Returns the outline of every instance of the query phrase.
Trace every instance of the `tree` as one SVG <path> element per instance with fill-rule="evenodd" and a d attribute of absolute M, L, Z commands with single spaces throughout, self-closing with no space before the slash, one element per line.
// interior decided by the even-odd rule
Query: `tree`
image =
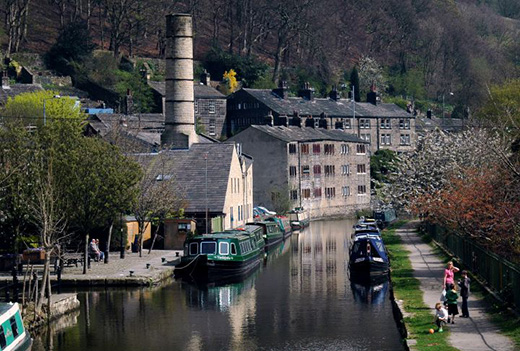
<path fill-rule="evenodd" d="M 224 83 L 223 94 L 228 95 L 232 93 L 237 89 L 238 85 L 238 83 L 236 77 L 236 72 L 232 69 L 228 70 L 230 71 L 225 71 L 223 75 L 223 85 Z"/>
<path fill-rule="evenodd" d="M 169 215 L 179 213 L 186 204 L 185 196 L 183 190 L 176 184 L 175 179 L 172 174 L 172 170 L 174 166 L 166 153 L 162 152 L 157 154 L 146 157 L 141 157 L 138 162 L 143 166 L 143 172 L 138 184 L 139 194 L 137 200 L 134 204 L 132 211 L 138 223 L 139 231 L 139 239 L 138 246 L 139 255 L 142 256 L 142 250 L 144 239 L 144 234 L 147 228 L 156 216 L 161 222 Z"/>
<path fill-rule="evenodd" d="M 64 75 L 71 75 L 75 73 L 73 63 L 81 64 L 91 55 L 94 48 L 87 24 L 85 21 L 74 21 L 65 26 L 60 33 L 56 42 L 45 56 L 45 60 L 47 67 L 51 68 Z"/>
<path fill-rule="evenodd" d="M 351 91 L 354 90 L 354 101 L 358 102 L 362 101 L 360 99 L 360 91 L 359 76 L 358 71 L 356 67 L 354 67 L 351 72 L 350 77 L 350 81 Z"/>
<path fill-rule="evenodd" d="M 397 167 L 397 155 L 394 151 L 386 149 L 382 149 L 376 151 L 373 156 L 370 157 L 370 174 L 373 181 L 376 187 L 380 187 L 382 183 L 388 183 L 390 174 L 396 171 Z"/>
<path fill-rule="evenodd" d="M 6 57 L 10 57 L 11 53 L 18 52 L 22 41 L 26 39 L 27 35 L 27 29 L 29 6 L 30 0 L 2 0 L 1 4 L 5 14 L 5 28 L 8 36 L 8 40 L 6 52 Z"/>
<path fill-rule="evenodd" d="M 384 78 L 383 71 L 375 59 L 367 56 L 363 56 L 360 60 L 359 65 L 360 93 L 362 92 L 367 93 L 370 89 L 372 85 L 375 85 L 380 92 L 384 92 L 387 87 L 386 79 Z"/>

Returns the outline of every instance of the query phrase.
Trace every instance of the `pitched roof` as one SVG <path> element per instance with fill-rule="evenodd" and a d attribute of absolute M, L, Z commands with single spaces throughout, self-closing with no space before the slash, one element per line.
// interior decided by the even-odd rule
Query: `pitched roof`
<path fill-rule="evenodd" d="M 319 128 L 288 126 L 251 125 L 249 128 L 253 128 L 280 140 L 287 142 L 301 141 L 306 142 L 322 140 L 339 141 L 368 144 L 368 142 L 358 137 L 354 134 L 348 133 L 342 130 L 335 130 Z"/>
<path fill-rule="evenodd" d="M 188 213 L 201 212 L 205 212 L 207 203 L 209 213 L 225 213 L 224 207 L 233 152 L 235 144 L 214 143 L 212 144 L 193 144 L 190 149 L 184 150 L 171 150 L 162 152 L 161 155 L 167 158 L 164 164 L 165 173 L 164 176 L 171 176 L 175 181 L 184 191 L 188 204 L 184 211 Z M 148 154 L 148 163 L 152 157 L 157 157 L 158 154 Z M 207 155 L 207 180 L 206 177 L 206 160 L 205 155 Z M 206 196 L 206 181 L 208 185 L 207 199 Z M 141 162 L 141 155 L 139 159 Z"/>
<path fill-rule="evenodd" d="M 352 101 L 344 99 L 335 100 L 328 98 L 315 98 L 312 100 L 308 100 L 298 97 L 289 97 L 284 100 L 270 90 L 264 89 L 251 89 L 245 88 L 240 90 L 247 93 L 264 104 L 270 109 L 280 115 L 285 115 L 290 116 L 296 111 L 302 116 L 310 115 L 317 116 L 324 113 L 329 117 L 353 117 L 354 113 Z M 376 105 L 369 103 L 355 102 L 355 113 L 356 117 L 387 117 L 391 118 L 414 117 L 412 115 L 395 104 L 387 103 L 379 103 Z"/>
<path fill-rule="evenodd" d="M 194 81 L 194 94 L 195 98 L 204 99 L 224 99 L 227 97 L 221 93 L 213 87 L 198 83 Z M 148 81 L 149 86 L 160 94 L 160 95 L 165 96 L 165 81 Z"/>
<path fill-rule="evenodd" d="M 39 84 L 13 84 L 8 86 L 2 86 L 0 90 L 0 105 L 5 105 L 9 97 L 13 97 L 20 94 L 25 93 L 33 92 L 43 90 L 42 86 Z"/>

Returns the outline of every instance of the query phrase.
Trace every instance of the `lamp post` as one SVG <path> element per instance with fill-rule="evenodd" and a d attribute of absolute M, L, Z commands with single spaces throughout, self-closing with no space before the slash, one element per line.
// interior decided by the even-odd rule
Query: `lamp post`
<path fill-rule="evenodd" d="M 445 95 L 443 92 L 442 99 L 442 118 L 445 118 Z M 453 96 L 454 94 L 453 92 L 449 92 L 449 95 Z"/>
<path fill-rule="evenodd" d="M 46 124 L 46 101 L 48 100 L 55 99 L 59 99 L 62 97 L 59 95 L 55 95 L 51 98 L 44 98 L 43 101 L 43 120 L 45 126 Z"/>

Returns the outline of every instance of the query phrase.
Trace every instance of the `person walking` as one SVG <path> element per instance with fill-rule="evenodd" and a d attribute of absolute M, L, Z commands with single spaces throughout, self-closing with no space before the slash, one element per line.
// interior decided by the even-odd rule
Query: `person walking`
<path fill-rule="evenodd" d="M 448 323 L 455 324 L 454 322 L 455 316 L 459 314 L 457 302 L 459 295 L 456 290 L 454 284 L 450 284 L 449 289 L 446 293 L 446 300 L 448 308 Z"/>
<path fill-rule="evenodd" d="M 444 271 L 443 287 L 446 291 L 446 292 L 450 290 L 449 285 L 454 285 L 455 283 L 454 278 L 454 274 L 458 272 L 459 272 L 459 268 L 455 267 L 452 261 L 447 262 L 447 267 Z"/>
<path fill-rule="evenodd" d="M 467 270 L 463 270 L 461 273 L 461 278 L 458 282 L 459 288 L 460 286 L 460 295 L 462 299 L 462 303 L 461 310 L 462 313 L 461 317 L 465 318 L 469 318 L 468 301 L 470 290 L 470 285 L 471 281 L 467 274 Z"/>

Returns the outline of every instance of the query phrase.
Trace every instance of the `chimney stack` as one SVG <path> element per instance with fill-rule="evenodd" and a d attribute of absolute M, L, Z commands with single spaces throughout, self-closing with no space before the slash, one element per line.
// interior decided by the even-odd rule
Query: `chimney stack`
<path fill-rule="evenodd" d="M 319 128 L 326 129 L 328 129 L 328 125 L 327 116 L 323 111 L 320 115 L 320 118 L 318 124 Z"/>
<path fill-rule="evenodd" d="M 301 89 L 298 93 L 299 97 L 301 97 L 306 100 L 311 101 L 313 100 L 313 90 L 311 87 L 309 82 L 306 82 L 304 85 L 303 89 Z"/>
<path fill-rule="evenodd" d="M 132 115 L 133 113 L 133 97 L 130 89 L 127 89 L 127 91 L 125 101 L 125 111 L 127 115 Z"/>
<path fill-rule="evenodd" d="M 288 90 L 289 92 L 288 86 L 286 81 L 280 81 L 279 83 L 279 87 L 272 90 L 273 93 L 282 99 L 287 99 L 288 97 Z"/>
<path fill-rule="evenodd" d="M 9 89 L 10 87 L 9 82 L 9 78 L 7 74 L 7 71 L 4 71 L 2 75 L 2 88 L 5 89 Z"/>
<path fill-rule="evenodd" d="M 367 94 L 367 101 L 368 103 L 372 103 L 373 105 L 377 105 L 377 89 L 375 83 L 372 83 L 371 87 L 371 91 L 368 93 Z"/>
<path fill-rule="evenodd" d="M 197 142 L 197 136 L 195 130 L 194 101 L 193 72 L 193 44 L 192 21 L 191 15 L 185 14 L 173 14 L 166 16 L 166 69 L 165 130 L 161 137 L 161 143 L 172 148 L 189 148 L 193 143 Z"/>
<path fill-rule="evenodd" d="M 293 116 L 291 120 L 291 125 L 294 126 L 301 127 L 301 119 L 298 112 L 296 111 L 294 111 Z"/>
<path fill-rule="evenodd" d="M 272 114 L 272 111 L 269 111 L 267 115 L 265 117 L 265 124 L 269 126 L 274 126 L 274 118 Z"/>
<path fill-rule="evenodd" d="M 202 74 L 201 72 L 200 79 L 201 84 L 208 86 L 210 86 L 211 78 L 210 74 L 205 68 Z"/>
<path fill-rule="evenodd" d="M 336 101 L 340 100 L 340 94 L 337 90 L 337 89 L 336 85 L 334 85 L 331 92 L 329 94 L 330 99 Z"/>

